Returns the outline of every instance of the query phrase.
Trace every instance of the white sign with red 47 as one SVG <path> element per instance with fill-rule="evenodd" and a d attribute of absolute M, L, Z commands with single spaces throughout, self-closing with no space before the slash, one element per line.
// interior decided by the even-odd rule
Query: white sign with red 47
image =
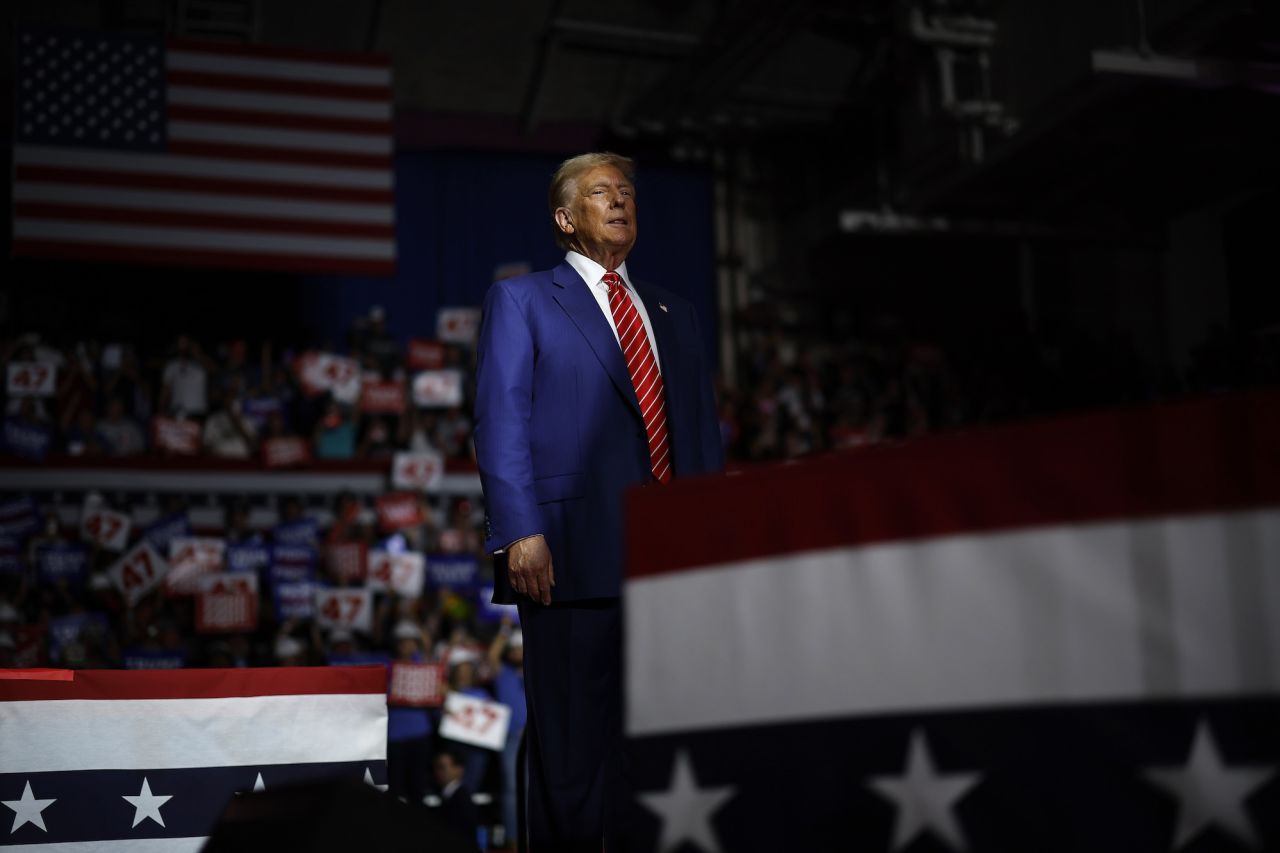
<path fill-rule="evenodd" d="M 359 363 L 353 359 L 329 353 L 307 352 L 299 360 L 297 369 L 300 381 L 310 393 L 330 392 L 337 401 L 344 403 L 353 404 L 359 400 L 361 389 L 361 377 Z"/>
<path fill-rule="evenodd" d="M 170 594 L 193 594 L 198 591 L 199 577 L 222 571 L 226 546 L 225 540 L 211 537 L 175 537 L 170 540 L 169 573 L 165 580 L 166 592 Z"/>
<path fill-rule="evenodd" d="M 439 731 L 442 737 L 496 751 L 501 751 L 505 744 L 511 712 L 508 706 L 451 691 L 445 697 L 444 714 Z"/>
<path fill-rule="evenodd" d="M 168 570 L 168 564 L 147 540 L 143 540 L 136 545 L 107 571 L 114 584 L 121 592 L 129 606 L 133 606 L 160 583 Z"/>
<path fill-rule="evenodd" d="M 10 397 L 53 397 L 56 392 L 56 365 L 39 362 L 11 362 L 7 369 L 7 389 Z"/>
<path fill-rule="evenodd" d="M 386 551 L 370 551 L 366 584 L 373 591 L 393 591 L 402 597 L 415 598 L 421 596 L 425 577 L 425 558 L 421 553 L 407 552 L 393 554 Z"/>
<path fill-rule="evenodd" d="M 435 451 L 419 451 L 417 452 L 399 452 L 394 455 L 392 467 L 392 485 L 397 489 L 428 491 L 438 487 L 442 479 L 444 471 L 444 463 L 442 455 Z"/>
<path fill-rule="evenodd" d="M 444 369 L 422 371 L 415 375 L 412 385 L 413 404 L 425 408 L 460 406 L 463 402 L 463 379 L 461 370 L 449 368 Z"/>
<path fill-rule="evenodd" d="M 469 307 L 446 307 L 438 309 L 437 316 L 437 337 L 443 341 L 466 344 L 473 343 L 476 339 L 479 327 L 481 313 L 479 308 Z"/>
<path fill-rule="evenodd" d="M 372 592 L 367 589 L 344 589 L 316 589 L 315 596 L 316 622 L 322 629 L 330 630 L 338 628 L 366 633 L 371 632 L 373 612 Z"/>
<path fill-rule="evenodd" d="M 127 543 L 131 531 L 132 521 L 129 515 L 102 507 L 91 508 L 82 512 L 80 533 L 83 539 L 107 550 L 118 552 L 122 551 Z"/>

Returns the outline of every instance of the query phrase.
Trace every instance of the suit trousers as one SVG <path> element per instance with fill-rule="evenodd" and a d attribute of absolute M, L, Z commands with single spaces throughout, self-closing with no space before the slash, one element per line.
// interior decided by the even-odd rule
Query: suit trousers
<path fill-rule="evenodd" d="M 565 853 L 623 849 L 626 835 L 622 822 L 628 805 L 622 763 L 622 633 L 619 599 L 596 599 L 543 605 L 523 600 L 518 606 L 524 639 L 524 667 L 528 717 L 527 728 L 528 786 L 527 829 L 530 853 Z"/>

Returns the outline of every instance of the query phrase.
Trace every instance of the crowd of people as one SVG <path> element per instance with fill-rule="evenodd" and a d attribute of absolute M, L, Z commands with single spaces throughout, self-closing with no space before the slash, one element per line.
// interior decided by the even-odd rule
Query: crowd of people
<path fill-rule="evenodd" d="M 418 801 L 433 797 L 449 820 L 465 822 L 472 838 L 481 821 L 470 795 L 484 791 L 502 805 L 484 822 L 497 826 L 514 826 L 514 758 L 524 718 L 521 636 L 513 608 L 492 607 L 486 590 L 493 568 L 482 550 L 481 519 L 473 502 L 465 496 L 436 503 L 423 497 L 417 520 L 390 525 L 363 511 L 358 497 L 343 493 L 332 502 L 330 524 L 322 524 L 295 500 L 284 501 L 279 523 L 266 530 L 250 527 L 248 505 L 237 501 L 227 506 L 225 530 L 193 530 L 187 506 L 178 498 L 169 499 L 156 522 L 130 529 L 113 544 L 91 527 L 68 528 L 32 499 L 8 496 L 0 505 L 0 667 L 135 668 L 299 666 L 369 663 L 435 664 L 445 678 L 433 695 L 398 699 L 389 680 L 388 781 L 393 794 Z M 449 691 L 506 704 L 513 712 L 508 741 L 499 752 L 440 737 L 441 709 Z M 246 622 L 210 623 L 199 578 L 231 578 L 252 575 L 255 599 Z M 372 581 L 375 554 L 422 555 L 422 576 L 409 587 Z M 369 590 L 369 612 L 345 622 L 322 618 L 320 592 Z M 119 567 L 143 547 L 168 559 L 167 572 L 152 586 L 132 588 Z M 104 512 L 129 514 L 133 508 L 90 495 L 83 516 Z M 179 567 L 183 548 L 207 549 L 213 544 L 213 564 Z"/>
<path fill-rule="evenodd" d="M 1145 361 L 1119 329 L 1106 334 L 1006 335 L 967 341 L 964 346 L 947 346 L 926 337 L 907 335 L 890 318 L 874 334 L 860 337 L 825 335 L 797 336 L 762 330 L 753 341 L 749 357 L 740 362 L 737 385 L 719 388 L 722 430 L 729 459 L 747 462 L 785 459 L 942 431 L 1256 385 L 1280 383 L 1280 334 L 1243 341 L 1219 327 L 1194 351 L 1185 367 Z"/>
<path fill-rule="evenodd" d="M 303 353 L 276 349 L 270 340 L 255 348 L 240 340 L 221 341 L 207 348 L 189 335 L 178 335 L 164 351 L 145 351 L 127 343 L 45 341 L 38 333 L 24 333 L 0 343 L 0 360 L 6 371 L 3 449 L 8 455 L 40 461 L 50 456 L 99 457 L 181 454 L 226 459 L 260 459 L 265 444 L 273 439 L 298 437 L 306 442 L 312 459 L 380 459 L 400 450 L 437 450 L 448 460 L 470 460 L 470 401 L 465 392 L 472 371 L 470 347 L 434 341 L 439 370 L 456 371 L 464 388 L 461 401 L 414 405 L 414 366 L 399 342 L 386 332 L 381 310 L 376 309 L 353 328 L 341 361 L 358 369 L 362 382 L 385 391 L 376 403 L 314 386 L 302 369 Z M 173 422 L 192 437 L 188 447 L 171 440 Z"/>
<path fill-rule="evenodd" d="M 494 752 L 440 738 L 441 706 L 390 706 L 388 780 L 396 795 L 419 800 L 434 796 L 455 822 L 478 824 L 471 792 L 498 794 L 502 807 L 495 824 L 514 826 L 514 751 L 524 718 L 519 627 L 487 602 L 483 586 L 493 578 L 490 559 L 483 551 L 483 508 L 471 499 L 421 495 L 408 523 L 389 526 L 354 494 L 338 495 L 319 523 L 295 500 L 285 500 L 274 529 L 253 529 L 247 502 L 225 505 L 225 528 L 196 532 L 229 548 L 263 546 L 266 561 L 249 569 L 258 576 L 257 616 L 252 627 L 209 631 L 198 619 L 200 593 L 159 584 L 134 598 L 113 571 L 130 548 L 146 540 L 167 557 L 171 537 L 192 534 L 182 498 L 171 498 L 158 521 L 112 548 L 62 524 L 27 495 L 0 493 L 0 666 L 118 667 L 312 665 L 359 662 L 437 663 L 447 675 L 447 690 L 508 704 L 514 713 L 509 742 Z M 413 399 L 414 363 L 375 312 L 356 323 L 342 357 L 357 365 L 366 384 L 400 389 L 401 410 L 373 409 L 308 382 L 298 353 L 231 340 L 206 346 L 182 334 L 164 353 L 87 340 L 60 346 L 29 332 L 0 342 L 7 374 L 2 454 L 23 459 L 157 456 L 174 451 L 156 438 L 158 421 L 198 424 L 198 454 L 223 459 L 261 459 L 264 443 L 275 437 L 302 437 L 314 459 L 382 459 L 402 450 L 433 450 L 455 464 L 471 465 L 472 349 L 436 341 L 438 365 L 463 376 L 460 402 L 423 406 Z M 1184 374 L 1143 364 L 1121 337 L 1057 348 L 1027 338 L 980 342 L 960 352 L 895 333 L 857 340 L 799 340 L 763 332 L 740 365 L 737 385 L 719 388 L 721 430 L 730 464 L 783 459 L 1075 408 L 1131 402 L 1279 379 L 1275 346 L 1243 354 L 1217 339 L 1206 342 Z M 316 589 L 360 587 L 367 573 L 339 570 L 332 551 L 353 544 L 365 555 L 388 551 L 473 561 L 465 582 L 426 579 L 417 595 L 378 589 L 367 625 L 322 627 L 314 612 L 282 605 L 282 589 L 302 577 Z M 14 365 L 48 365 L 44 390 L 14 388 Z M 304 573 L 277 571 L 278 548 L 304 551 Z M 219 571 L 233 569 L 228 549 Z M 133 506 L 111 506 L 127 516 Z"/>

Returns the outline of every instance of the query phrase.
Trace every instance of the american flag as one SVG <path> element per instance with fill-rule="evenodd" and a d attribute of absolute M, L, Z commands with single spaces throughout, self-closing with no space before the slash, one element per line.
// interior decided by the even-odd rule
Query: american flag
<path fill-rule="evenodd" d="M 385 790 L 386 727 L 385 669 L 378 666 L 144 671 L 0 670 L 0 850 L 199 851 L 228 803 L 237 793 L 266 790 L 323 779 L 351 778 Z"/>
<path fill-rule="evenodd" d="M 395 262 L 392 143 L 391 69 L 385 59 L 360 56 L 321 56 L 251 46 L 175 41 L 136 35 L 58 31 L 22 31 L 18 36 L 13 247 L 16 254 L 185 265 L 378 275 L 393 274 Z"/>
<path fill-rule="evenodd" d="M 634 789 L 634 849 L 654 853 L 773 851 L 1149 853 L 1280 850 L 1280 394 L 1272 391 L 929 438 L 725 478 L 700 478 L 630 495 L 625 603 L 628 755 Z"/>

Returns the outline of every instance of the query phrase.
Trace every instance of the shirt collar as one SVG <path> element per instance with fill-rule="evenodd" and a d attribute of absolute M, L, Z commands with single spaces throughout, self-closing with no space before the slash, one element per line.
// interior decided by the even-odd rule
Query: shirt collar
<path fill-rule="evenodd" d="M 602 284 L 601 280 L 608 270 L 597 262 L 571 249 L 566 255 L 565 259 L 583 279 L 590 286 L 594 287 Z M 633 289 L 630 282 L 625 261 L 615 270 L 629 290 Z"/>

